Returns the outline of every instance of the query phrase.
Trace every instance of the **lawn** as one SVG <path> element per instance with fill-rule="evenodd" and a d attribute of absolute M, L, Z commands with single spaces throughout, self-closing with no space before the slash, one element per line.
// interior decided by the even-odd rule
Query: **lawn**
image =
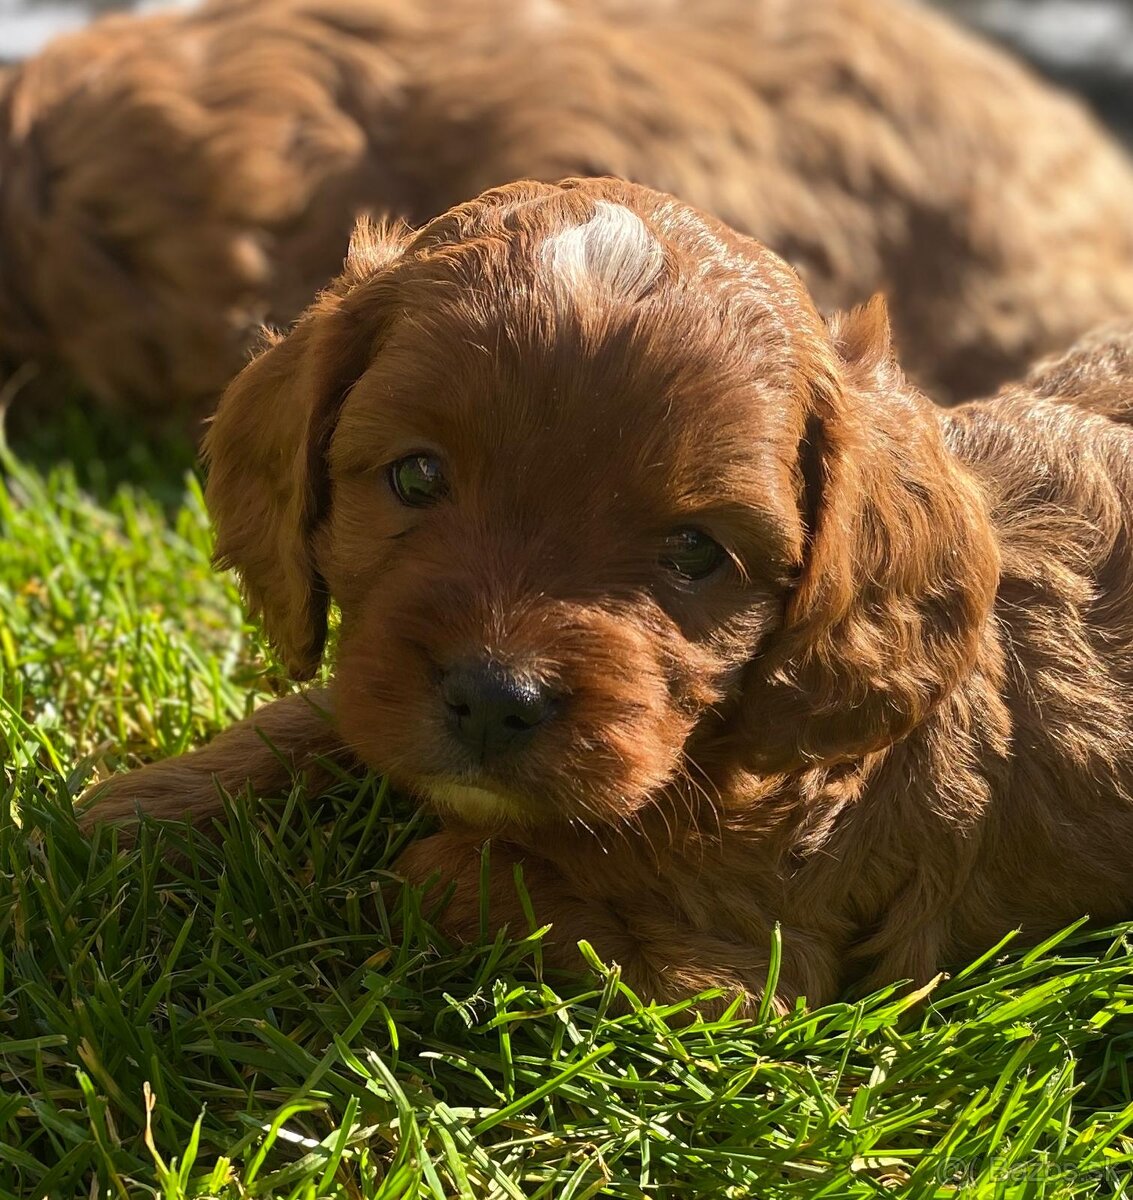
<path fill-rule="evenodd" d="M 1133 1196 L 1133 927 L 1086 935 L 1077 929 L 1027 952 L 1003 944 L 917 999 L 889 991 L 748 1024 L 656 1009 L 627 994 L 614 967 L 576 981 L 542 975 L 539 930 L 514 930 L 469 949 L 446 945 L 417 894 L 399 886 L 388 865 L 429 820 L 373 779 L 344 778 L 329 796 L 236 797 L 219 840 L 151 826 L 131 849 L 104 832 L 88 843 L 71 819 L 71 800 L 92 777 L 193 746 L 287 684 L 245 621 L 232 582 L 210 571 L 208 522 L 185 448 L 137 444 L 77 421 L 4 451 L 0 480 L 0 735 L 5 803 L 0 807 L 0 1197 L 272 1197 L 665 1198 Z"/>

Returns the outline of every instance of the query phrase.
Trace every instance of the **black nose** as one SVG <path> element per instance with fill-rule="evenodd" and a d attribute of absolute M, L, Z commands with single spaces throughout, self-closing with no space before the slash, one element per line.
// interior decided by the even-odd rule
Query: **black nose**
<path fill-rule="evenodd" d="M 447 708 L 452 731 L 458 740 L 481 760 L 486 756 L 497 755 L 524 740 L 525 736 L 550 717 L 556 705 L 556 697 L 549 689 L 532 678 L 519 675 L 491 659 L 458 664 L 444 672 L 441 683 L 441 693 Z"/>

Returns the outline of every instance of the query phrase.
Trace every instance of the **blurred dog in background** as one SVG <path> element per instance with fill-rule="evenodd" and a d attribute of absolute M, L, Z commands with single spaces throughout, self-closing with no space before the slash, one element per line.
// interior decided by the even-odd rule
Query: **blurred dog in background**
<path fill-rule="evenodd" d="M 285 327 L 339 268 L 354 218 L 364 211 L 422 221 L 488 186 L 518 179 L 610 174 L 655 185 L 760 238 L 798 267 L 822 309 L 845 308 L 880 290 L 890 298 L 897 341 L 911 375 L 941 401 L 979 394 L 1109 316 L 1133 310 L 1133 170 L 1083 108 L 936 14 L 900 0 L 697 0 L 219 0 L 195 12 L 106 19 L 55 44 L 7 76 L 0 105 L 0 358 L 61 365 L 101 400 L 140 413 L 203 416 L 246 357 L 261 323 Z"/>

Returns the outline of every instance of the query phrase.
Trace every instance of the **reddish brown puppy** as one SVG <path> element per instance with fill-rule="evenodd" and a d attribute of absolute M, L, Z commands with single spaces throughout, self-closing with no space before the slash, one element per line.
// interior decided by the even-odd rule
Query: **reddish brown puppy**
<path fill-rule="evenodd" d="M 276 787 L 282 766 L 255 731 L 261 724 L 297 767 L 339 745 L 443 813 L 445 830 L 411 848 L 401 865 L 413 880 L 438 872 L 458 885 L 446 918 L 455 935 L 476 934 L 481 845 L 492 839 L 492 918 L 523 926 L 512 870 L 520 862 L 539 919 L 553 922 L 552 953 L 570 964 L 585 937 L 645 994 L 664 999 L 712 985 L 758 998 L 774 921 L 785 931 L 780 996 L 828 1000 L 850 976 L 921 979 L 1020 925 L 1033 935 L 1088 912 L 1101 919 L 1128 913 L 1133 896 L 1131 784 L 1133 446 L 1125 426 L 1089 409 L 1089 372 L 1055 365 L 1034 382 L 1085 379 L 1068 404 L 1019 389 L 992 405 L 939 411 L 907 384 L 893 359 L 880 302 L 826 325 L 793 271 L 767 249 L 668 197 L 630 184 L 586 181 L 499 188 L 411 233 L 362 228 L 343 278 L 230 386 L 208 439 L 220 558 L 241 572 L 250 599 L 295 675 L 311 675 L 322 655 L 329 598 L 341 605 L 342 630 L 331 694 L 283 701 L 193 756 L 121 777 L 101 793 L 92 817 L 215 814 L 217 785 Z M 1105 408 L 1113 412 L 1120 357 L 1103 347 Z"/>

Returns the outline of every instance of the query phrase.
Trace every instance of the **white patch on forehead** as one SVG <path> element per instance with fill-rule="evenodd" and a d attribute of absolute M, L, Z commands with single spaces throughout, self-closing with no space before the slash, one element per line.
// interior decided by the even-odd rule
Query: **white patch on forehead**
<path fill-rule="evenodd" d="M 645 295 L 661 275 L 664 265 L 664 251 L 638 215 L 624 206 L 605 200 L 597 200 L 594 215 L 585 222 L 553 234 L 544 241 L 541 253 L 543 263 L 550 269 L 557 283 L 574 291 L 601 284 L 624 299 L 636 300 Z"/>
<path fill-rule="evenodd" d="M 557 28 L 567 23 L 567 15 L 558 0 L 529 0 L 522 10 L 522 15 L 529 27 L 537 29 L 552 29 Z"/>

